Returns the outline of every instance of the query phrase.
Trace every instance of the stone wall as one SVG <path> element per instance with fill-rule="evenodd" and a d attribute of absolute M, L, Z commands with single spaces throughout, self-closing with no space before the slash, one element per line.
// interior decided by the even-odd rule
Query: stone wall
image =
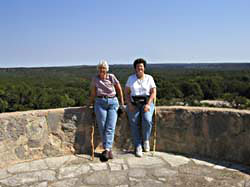
<path fill-rule="evenodd" d="M 224 160 L 237 162 L 249 165 L 250 148 L 249 144 L 250 140 L 250 111 L 244 111 L 228 109 L 202 108 L 196 107 L 157 107 L 157 144 L 156 151 L 172 152 L 194 156 L 198 155 L 220 160 Z M 41 110 L 24 112 L 6 113 L 0 114 L 0 168 L 14 163 L 47 157 L 79 153 L 90 153 L 91 148 L 90 141 L 91 126 L 95 125 L 91 109 L 84 107 L 82 108 L 69 108 L 61 109 Z M 133 149 L 129 126 L 125 113 L 118 120 L 115 137 L 114 149 L 130 150 Z M 95 147 L 99 147 L 100 143 L 100 138 L 97 127 L 95 127 Z"/>
<path fill-rule="evenodd" d="M 222 160 L 242 163 L 246 165 L 250 165 L 250 159 L 249 161 L 250 153 L 250 111 L 227 109 L 195 107 L 158 107 L 158 116 L 157 114 L 158 129 L 157 150 L 185 154 L 193 156 L 202 156 L 218 160 Z"/>

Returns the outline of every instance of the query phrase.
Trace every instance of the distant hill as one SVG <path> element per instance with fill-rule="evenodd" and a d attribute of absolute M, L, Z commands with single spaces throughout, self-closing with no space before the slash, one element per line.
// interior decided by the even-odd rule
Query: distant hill
<path fill-rule="evenodd" d="M 155 68 L 166 69 L 164 68 L 171 69 L 202 69 L 207 70 L 205 69 L 212 70 L 233 70 L 241 70 L 250 69 L 250 63 L 191 63 L 189 64 L 185 63 L 182 63 L 178 64 L 149 64 L 149 67 Z"/>
<path fill-rule="evenodd" d="M 242 63 L 228 63 L 224 62 L 226 63 L 180 63 L 152 64 L 148 64 L 148 68 L 171 69 L 207 69 L 212 70 L 210 69 L 219 70 L 239 70 L 250 69 L 250 62 Z M 41 72 L 45 71 L 49 73 L 54 72 L 66 72 L 64 71 L 72 72 L 76 72 L 80 71 L 85 72 L 89 70 L 96 70 L 96 66 L 89 65 L 85 65 L 79 66 L 67 66 L 47 67 L 34 67 L 30 68 L 28 67 L 8 68 L 0 68 L 0 72 L 31 72 L 29 71 L 37 72 Z M 133 68 L 132 64 L 118 64 L 116 65 L 110 65 L 111 70 L 112 69 L 119 69 L 117 68 L 126 69 Z"/>
<path fill-rule="evenodd" d="M 51 67 L 44 67 L 26 68 L 22 67 L 18 68 L 0 68 L 0 78 L 23 78 L 28 79 L 26 78 L 45 79 L 45 78 L 52 79 L 65 79 L 63 78 L 72 79 L 79 78 L 90 79 L 97 73 L 96 66 L 85 65 L 80 66 L 73 66 Z M 153 73 L 160 74 L 168 72 L 169 78 L 175 75 L 184 74 L 192 74 L 197 71 L 213 72 L 228 71 L 233 71 L 250 70 L 250 63 L 192 63 L 188 64 L 186 63 L 174 64 L 170 63 L 168 64 L 148 64 L 146 71 L 151 74 Z M 110 72 L 113 73 L 124 83 L 127 78 L 130 74 L 134 72 L 133 65 L 131 64 L 119 64 L 115 65 L 110 65 Z"/>

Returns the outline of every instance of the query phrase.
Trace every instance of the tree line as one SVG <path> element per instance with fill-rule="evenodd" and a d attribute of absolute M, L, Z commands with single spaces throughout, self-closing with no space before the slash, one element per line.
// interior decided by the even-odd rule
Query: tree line
<path fill-rule="evenodd" d="M 73 67 L 34 68 L 4 68 L 0 69 L 0 112 L 7 112 L 22 111 L 36 109 L 42 109 L 66 107 L 81 106 L 88 104 L 89 94 L 89 88 L 92 76 L 96 75 L 96 67 L 92 66 L 77 66 Z M 176 105 L 205 106 L 199 101 L 204 100 L 223 100 L 229 102 L 231 107 L 246 109 L 250 108 L 250 69 L 248 66 L 241 69 L 226 68 L 222 66 L 211 69 L 207 67 L 199 68 L 195 67 L 191 68 L 176 67 L 172 67 L 164 65 L 158 65 L 147 68 L 147 73 L 153 76 L 157 86 L 157 105 Z M 132 66 L 120 65 L 114 65 L 110 67 L 112 73 L 114 73 L 120 81 L 123 88 L 129 75 L 134 72 Z"/>

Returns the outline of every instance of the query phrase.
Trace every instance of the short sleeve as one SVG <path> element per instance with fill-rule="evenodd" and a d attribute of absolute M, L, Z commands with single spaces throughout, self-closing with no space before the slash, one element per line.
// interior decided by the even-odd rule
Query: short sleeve
<path fill-rule="evenodd" d="M 114 84 L 112 85 L 115 85 L 119 83 L 118 79 L 116 78 L 114 74 L 110 74 L 112 83 Z"/>
<path fill-rule="evenodd" d="M 131 77 L 130 75 L 125 85 L 125 87 L 130 87 L 131 85 Z"/>
<path fill-rule="evenodd" d="M 150 88 L 156 88 L 156 85 L 154 80 L 152 76 L 150 76 Z"/>

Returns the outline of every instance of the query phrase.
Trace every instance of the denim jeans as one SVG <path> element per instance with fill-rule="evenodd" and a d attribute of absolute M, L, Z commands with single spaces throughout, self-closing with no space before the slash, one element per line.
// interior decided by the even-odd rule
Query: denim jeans
<path fill-rule="evenodd" d="M 151 103 L 150 106 L 150 111 L 146 112 L 144 112 L 144 106 L 146 105 L 138 105 L 134 106 L 135 108 L 135 112 L 130 112 L 128 108 L 127 109 L 128 116 L 130 124 L 132 134 L 133 138 L 134 146 L 136 147 L 141 146 L 142 142 L 142 140 L 144 141 L 149 140 L 151 134 L 152 126 L 152 119 L 154 111 L 154 107 L 155 107 L 153 103 Z M 140 131 L 139 124 L 140 118 L 141 116 L 141 124 L 142 132 L 141 134 Z M 142 134 L 142 137 L 141 135 Z"/>
<path fill-rule="evenodd" d="M 99 132 L 102 139 L 103 147 L 105 149 L 111 149 L 113 143 L 115 130 L 117 119 L 117 111 L 119 107 L 119 105 L 117 97 L 113 97 L 115 98 L 97 98 L 95 99 L 95 103 L 94 110 L 95 108 L 96 121 L 98 125 Z"/>

